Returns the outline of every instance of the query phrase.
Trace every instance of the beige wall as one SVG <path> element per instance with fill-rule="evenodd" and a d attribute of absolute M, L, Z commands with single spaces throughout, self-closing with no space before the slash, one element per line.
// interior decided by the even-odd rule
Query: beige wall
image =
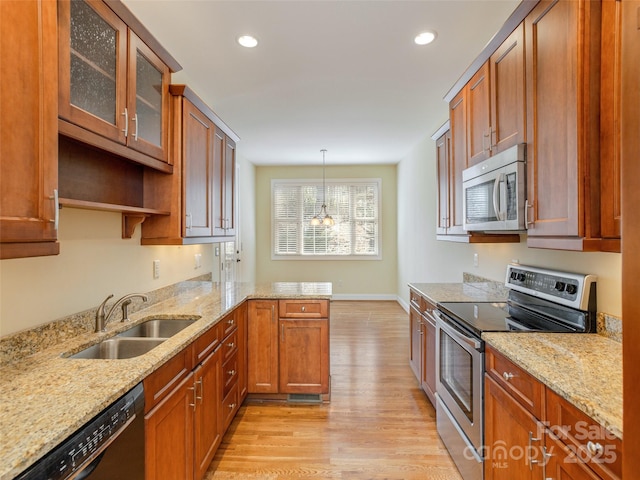
<path fill-rule="evenodd" d="M 396 227 L 397 196 L 396 165 L 380 165 L 376 166 L 327 166 L 326 178 L 382 178 L 382 260 L 350 260 L 340 261 L 318 260 L 271 260 L 271 213 L 270 204 L 272 179 L 319 179 L 322 175 L 321 166 L 305 167 L 256 167 L 256 219 L 257 255 L 256 274 L 258 282 L 295 281 L 327 281 L 333 283 L 333 291 L 336 298 L 395 298 L 396 293 L 397 252 Z"/>
<path fill-rule="evenodd" d="M 529 264 L 545 267 L 598 275 L 598 310 L 621 317 L 621 255 L 610 253 L 591 253 L 556 251 L 527 248 L 525 235 L 520 244 L 499 244 L 471 245 L 440 241 L 435 239 L 436 191 L 435 143 L 427 137 L 414 147 L 411 153 L 398 164 L 398 207 L 398 276 L 397 291 L 402 301 L 408 304 L 408 282 L 461 282 L 463 272 L 468 272 L 499 281 L 504 281 L 506 264 L 517 259 L 523 264 Z M 473 253 L 479 254 L 479 267 L 473 267 Z"/>

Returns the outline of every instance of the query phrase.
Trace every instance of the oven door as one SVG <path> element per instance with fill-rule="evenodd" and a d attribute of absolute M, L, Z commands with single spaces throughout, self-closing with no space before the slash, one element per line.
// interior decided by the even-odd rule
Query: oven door
<path fill-rule="evenodd" d="M 457 425 L 477 452 L 481 449 L 483 440 L 482 427 L 483 390 L 482 392 L 484 364 L 481 340 L 470 336 L 459 329 L 440 312 L 436 310 L 436 369 L 437 393 L 442 402 Z"/>

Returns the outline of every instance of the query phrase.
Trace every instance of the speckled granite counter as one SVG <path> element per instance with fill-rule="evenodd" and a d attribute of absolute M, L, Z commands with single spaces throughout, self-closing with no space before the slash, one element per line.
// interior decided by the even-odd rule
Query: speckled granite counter
<path fill-rule="evenodd" d="M 104 333 L 87 333 L 70 339 L 36 354 L 13 361 L 4 362 L 0 368 L 0 479 L 9 480 L 19 474 L 115 400 L 129 390 L 186 346 L 210 326 L 214 324 L 246 299 L 255 298 L 332 298 L 332 283 L 278 283 L 261 285 L 234 283 L 194 282 L 194 287 L 180 293 L 173 297 L 132 314 L 130 323 L 110 323 Z M 128 328 L 148 317 L 161 315 L 199 317 L 199 320 L 146 354 L 132 359 L 112 360 L 89 360 L 64 358 L 60 355 L 74 353 Z"/>
<path fill-rule="evenodd" d="M 522 333 L 485 333 L 481 336 L 486 342 L 578 408 L 610 430 L 613 434 L 622 439 L 622 345 L 600 335 L 592 334 Z"/>
<path fill-rule="evenodd" d="M 423 296 L 429 298 L 433 303 L 444 302 L 505 302 L 507 295 L 503 285 L 497 282 L 466 282 L 464 283 L 412 283 L 408 285 Z"/>

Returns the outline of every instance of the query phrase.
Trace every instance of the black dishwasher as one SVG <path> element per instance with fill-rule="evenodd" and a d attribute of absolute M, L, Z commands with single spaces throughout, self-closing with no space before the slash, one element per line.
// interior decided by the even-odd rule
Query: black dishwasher
<path fill-rule="evenodd" d="M 117 479 L 144 480 L 144 392 L 142 382 L 108 407 L 19 476 L 15 480 L 63 480 L 70 479 L 113 480 Z"/>

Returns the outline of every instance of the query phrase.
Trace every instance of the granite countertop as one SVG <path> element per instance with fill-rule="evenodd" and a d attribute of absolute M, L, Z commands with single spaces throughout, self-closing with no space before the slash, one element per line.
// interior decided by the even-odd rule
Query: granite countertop
<path fill-rule="evenodd" d="M 482 338 L 491 346 L 528 372 L 579 409 L 601 424 L 617 437 L 622 439 L 622 344 L 600 335 L 592 334 L 526 333 L 483 333 Z"/>
<path fill-rule="evenodd" d="M 105 333 L 86 333 L 27 357 L 3 363 L 0 370 L 0 480 L 12 479 L 73 433 L 94 416 L 145 378 L 246 299 L 257 298 L 332 298 L 332 283 L 278 283 L 258 285 L 253 284 L 198 282 L 193 287 L 173 297 L 132 314 L 128 323 L 109 323 Z M 62 356 L 72 354 L 130 327 L 150 316 L 164 316 L 199 317 L 196 322 L 144 355 L 132 359 L 104 360 L 69 359 Z"/>
<path fill-rule="evenodd" d="M 496 282 L 489 282 L 440 283 L 410 283 L 409 287 L 415 290 L 423 296 L 429 298 L 433 303 L 448 302 L 502 302 L 506 301 L 507 295 L 503 284 Z"/>

